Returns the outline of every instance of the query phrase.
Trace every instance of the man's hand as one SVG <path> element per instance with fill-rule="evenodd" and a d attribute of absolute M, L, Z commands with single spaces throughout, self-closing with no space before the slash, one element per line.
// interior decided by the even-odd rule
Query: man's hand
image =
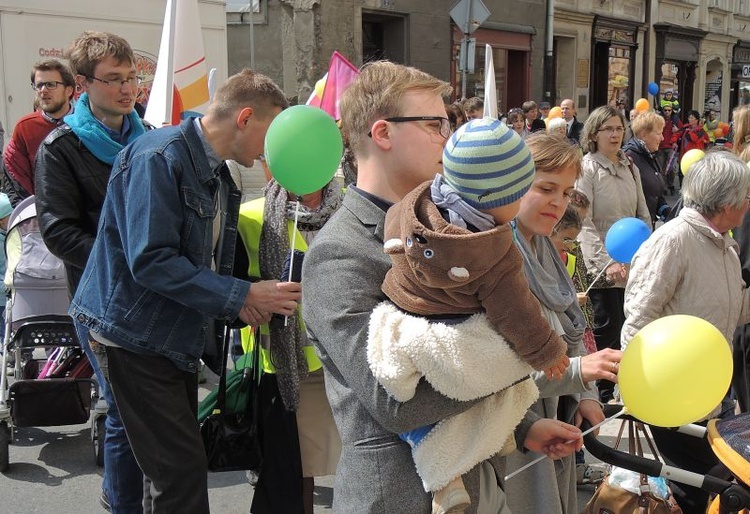
<path fill-rule="evenodd" d="M 249 291 L 239 315 L 241 320 L 252 326 L 268 322 L 273 312 L 285 316 L 293 314 L 301 297 L 301 284 L 296 282 L 280 282 L 276 280 L 267 280 L 253 283 L 250 287 Z"/>
<path fill-rule="evenodd" d="M 524 447 L 532 451 L 543 453 L 553 459 L 559 459 L 567 456 L 582 448 L 583 442 L 581 431 L 577 428 L 561 421 L 545 418 L 535 422 L 528 431 L 527 436 L 524 442 Z"/>
<path fill-rule="evenodd" d="M 252 327 L 256 327 L 262 324 L 267 323 L 271 320 L 272 313 L 257 310 L 253 307 L 245 305 L 241 310 L 238 316 L 245 324 Z"/>

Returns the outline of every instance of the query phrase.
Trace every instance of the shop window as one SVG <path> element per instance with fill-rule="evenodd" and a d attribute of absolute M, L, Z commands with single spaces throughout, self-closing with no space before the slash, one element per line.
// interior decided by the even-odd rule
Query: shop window
<path fill-rule="evenodd" d="M 485 87 L 485 72 L 484 68 L 486 49 L 485 45 L 477 45 L 475 58 L 476 62 L 475 73 L 468 74 L 467 81 L 467 97 L 476 96 L 484 99 L 486 94 Z M 507 51 L 503 49 L 493 48 L 493 60 L 495 75 L 495 91 L 498 104 L 498 108 L 502 111 L 505 104 L 505 80 L 507 73 Z"/>
<path fill-rule="evenodd" d="M 679 65 L 672 63 L 664 63 L 661 67 L 661 78 L 659 83 L 660 91 L 660 96 L 663 98 L 666 91 L 672 91 L 673 94 L 672 99 L 679 100 L 680 93 L 678 83 Z"/>
<path fill-rule="evenodd" d="M 406 16 L 384 14 L 380 12 L 362 12 L 362 28 L 363 62 L 367 62 L 379 60 L 389 60 L 397 63 L 406 64 Z"/>
<path fill-rule="evenodd" d="M 630 65 L 631 49 L 627 47 L 613 45 L 609 46 L 607 94 L 607 104 L 615 106 L 620 101 L 624 102 L 626 106 L 632 106 L 634 102 L 629 98 L 630 76 Z"/>

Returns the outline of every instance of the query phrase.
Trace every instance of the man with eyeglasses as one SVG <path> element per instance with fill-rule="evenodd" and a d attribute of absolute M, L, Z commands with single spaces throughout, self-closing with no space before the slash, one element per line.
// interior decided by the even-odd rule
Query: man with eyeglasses
<path fill-rule="evenodd" d="M 145 127 L 134 110 L 138 82 L 133 51 L 126 40 L 112 33 L 87 31 L 81 34 L 66 51 L 78 87 L 83 91 L 72 114 L 65 117 L 65 124 L 55 129 L 41 145 L 37 153 L 35 174 L 36 204 L 41 234 L 50 251 L 64 261 L 71 297 L 75 294 L 95 240 L 100 215 L 113 162 L 120 150 L 145 132 Z M 106 432 L 104 436 L 104 471 L 103 492 L 99 502 L 114 513 L 141 513 L 143 500 L 143 475 L 134 457 L 109 385 L 106 362 L 102 363 L 104 351 L 98 343 L 79 331 L 79 341 L 97 374 L 101 395 L 107 402 Z"/>
<path fill-rule="evenodd" d="M 335 479 L 333 511 L 337 513 L 431 513 L 431 499 L 415 469 L 408 444 L 396 435 L 446 418 L 471 408 L 476 401 L 461 402 L 445 397 L 422 380 L 409 402 L 401 403 L 388 395 L 369 369 L 367 353 L 368 323 L 374 307 L 386 298 L 380 287 L 392 261 L 383 251 L 385 214 L 389 207 L 419 185 L 442 172 L 443 148 L 450 133 L 445 122 L 444 98 L 451 93 L 450 85 L 412 67 L 382 61 L 367 64 L 344 93 L 340 105 L 342 129 L 357 162 L 357 182 L 348 187 L 342 206 L 321 230 L 306 253 L 302 268 L 303 284 L 302 311 L 309 339 L 315 344 L 324 368 L 327 393 L 342 442 L 342 452 Z M 509 509 L 498 480 L 503 468 L 501 462 L 487 460 L 462 476 L 472 503 L 466 513 L 484 512 L 507 513 Z M 514 434 L 518 445 L 558 456 L 569 452 L 561 442 L 576 438 L 561 424 L 528 413 Z"/>
<path fill-rule="evenodd" d="M 51 131 L 63 123 L 63 117 L 72 111 L 71 99 L 75 90 L 75 81 L 72 73 L 67 65 L 57 59 L 48 59 L 36 63 L 31 70 L 31 87 L 34 91 L 39 107 L 34 112 L 19 119 L 14 128 L 12 136 L 3 156 L 3 190 L 8 196 L 13 206 L 25 198 L 35 193 L 34 181 L 35 157 L 41 143 Z"/>

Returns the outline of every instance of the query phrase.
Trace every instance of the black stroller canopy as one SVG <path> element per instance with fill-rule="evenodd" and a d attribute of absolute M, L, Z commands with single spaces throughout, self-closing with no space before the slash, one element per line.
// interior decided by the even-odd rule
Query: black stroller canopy
<path fill-rule="evenodd" d="M 708 435 L 710 444 L 715 454 L 730 470 L 737 480 L 750 485 L 750 413 L 745 413 L 734 417 L 722 420 L 711 420 L 708 425 Z"/>

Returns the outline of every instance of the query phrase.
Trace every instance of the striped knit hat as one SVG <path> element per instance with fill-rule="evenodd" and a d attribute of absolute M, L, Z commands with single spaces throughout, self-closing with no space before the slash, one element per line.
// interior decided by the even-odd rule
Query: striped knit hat
<path fill-rule="evenodd" d="M 471 206 L 478 209 L 488 209 L 513 203 L 526 193 L 534 180 L 535 168 L 530 152 L 518 134 L 496 119 L 485 117 L 462 125 L 451 137 L 443 150 L 443 173 L 445 181 Z"/>

